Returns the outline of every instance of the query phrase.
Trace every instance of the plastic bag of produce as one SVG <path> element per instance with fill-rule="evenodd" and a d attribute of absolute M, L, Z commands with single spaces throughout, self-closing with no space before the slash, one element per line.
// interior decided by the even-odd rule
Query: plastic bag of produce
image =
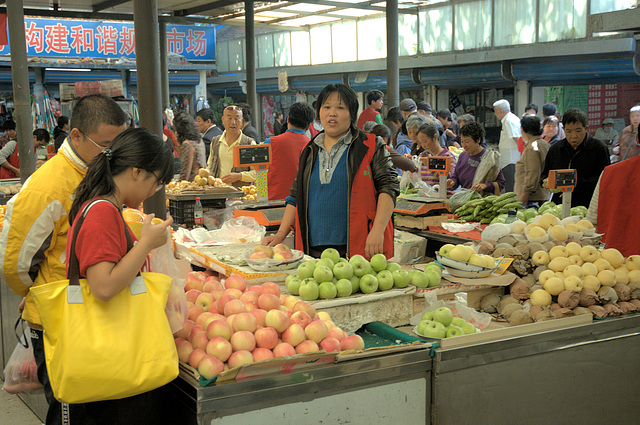
<path fill-rule="evenodd" d="M 453 211 L 457 209 L 466 203 L 472 200 L 481 198 L 481 195 L 476 191 L 464 188 L 460 188 L 450 197 L 449 201 L 450 210 Z"/>
<path fill-rule="evenodd" d="M 495 223 L 491 224 L 484 229 L 481 234 L 481 241 L 490 240 L 496 241 L 505 236 L 511 234 L 511 229 L 510 225 L 501 223 Z"/>
<path fill-rule="evenodd" d="M 151 271 L 164 274 L 170 276 L 173 280 L 169 293 L 165 310 L 171 329 L 174 333 L 182 328 L 188 315 L 188 306 L 185 294 L 184 288 L 186 284 L 188 274 L 191 269 L 189 261 L 182 259 L 176 259 L 174 253 L 170 237 L 166 244 L 151 251 Z"/>
<path fill-rule="evenodd" d="M 239 217 L 226 221 L 219 230 L 210 231 L 212 238 L 219 242 L 240 243 L 253 242 L 260 243 L 264 237 L 266 233 L 265 227 L 259 224 L 253 217 L 245 216 Z"/>
<path fill-rule="evenodd" d="M 429 291 L 424 293 L 425 301 L 425 307 L 421 312 L 410 319 L 410 324 L 415 326 L 419 323 L 423 314 L 428 311 L 434 311 L 441 307 L 448 307 L 452 312 L 454 317 L 460 317 L 475 326 L 481 330 L 485 329 L 491 322 L 492 318 L 490 314 L 477 311 L 467 305 L 467 294 L 464 292 L 456 292 L 454 300 L 448 301 L 438 300 L 435 291 Z"/>
<path fill-rule="evenodd" d="M 478 183 L 495 182 L 500 171 L 500 153 L 496 151 L 487 149 L 484 154 L 474 176 L 473 183 L 474 185 Z"/>
<path fill-rule="evenodd" d="M 41 388 L 42 384 L 38 381 L 37 374 L 37 369 L 30 337 L 30 330 L 28 326 L 24 326 L 21 335 L 18 334 L 18 328 L 20 323 L 24 323 L 20 318 L 16 324 L 16 335 L 18 338 L 18 342 L 11 355 L 3 372 L 4 381 L 3 390 L 11 394 L 27 393 Z"/>

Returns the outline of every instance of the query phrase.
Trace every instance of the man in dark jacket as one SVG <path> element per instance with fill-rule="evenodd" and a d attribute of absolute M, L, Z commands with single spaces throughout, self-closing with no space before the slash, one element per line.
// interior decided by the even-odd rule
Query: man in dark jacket
<path fill-rule="evenodd" d="M 200 109 L 196 114 L 196 125 L 200 133 L 202 133 L 202 138 L 205 148 L 206 158 L 209 158 L 211 140 L 217 136 L 222 135 L 223 131 L 215 125 L 215 119 L 213 111 L 209 108 Z"/>
<path fill-rule="evenodd" d="M 605 144 L 601 141 L 594 138 L 587 132 L 588 122 L 586 113 L 578 109 L 570 109 L 563 115 L 563 125 L 565 130 L 566 138 L 552 145 L 546 157 L 544 170 L 541 176 L 544 188 L 549 188 L 544 181 L 548 176 L 550 170 L 567 169 L 575 169 L 577 173 L 576 185 L 572 194 L 572 207 L 579 206 L 588 207 L 600 175 L 606 166 L 610 165 L 609 153 Z M 556 193 L 553 197 L 553 202 L 562 203 L 561 193 Z"/>

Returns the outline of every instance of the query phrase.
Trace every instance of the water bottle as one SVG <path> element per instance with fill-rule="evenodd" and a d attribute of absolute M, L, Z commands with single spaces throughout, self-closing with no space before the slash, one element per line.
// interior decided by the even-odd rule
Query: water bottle
<path fill-rule="evenodd" d="M 194 211 L 194 227 L 203 227 L 203 208 L 199 197 L 196 197 Z"/>

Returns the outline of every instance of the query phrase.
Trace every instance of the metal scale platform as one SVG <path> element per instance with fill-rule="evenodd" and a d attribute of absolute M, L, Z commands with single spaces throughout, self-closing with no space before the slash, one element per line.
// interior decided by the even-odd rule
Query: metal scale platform
<path fill-rule="evenodd" d="M 234 218 L 242 216 L 248 216 L 252 217 L 261 225 L 265 226 L 269 230 L 277 229 L 280 225 L 285 211 L 285 204 L 284 200 L 277 200 L 275 201 L 266 201 L 247 203 L 238 207 L 234 212 Z"/>

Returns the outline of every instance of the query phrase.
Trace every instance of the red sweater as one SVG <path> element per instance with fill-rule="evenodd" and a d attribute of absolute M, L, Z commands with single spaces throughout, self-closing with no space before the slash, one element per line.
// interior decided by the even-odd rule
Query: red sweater
<path fill-rule="evenodd" d="M 304 148 L 310 139 L 304 134 L 300 134 L 291 130 L 289 130 L 284 133 L 270 138 L 272 157 L 272 162 L 269 167 L 267 174 L 268 190 L 268 200 L 280 200 L 284 199 L 288 196 L 297 172 L 300 153 Z"/>
<path fill-rule="evenodd" d="M 374 121 L 375 123 L 376 116 L 380 113 L 374 109 L 368 107 L 364 110 L 363 110 L 359 117 L 357 121 L 357 126 L 358 128 L 363 129 L 364 124 L 369 121 Z"/>

